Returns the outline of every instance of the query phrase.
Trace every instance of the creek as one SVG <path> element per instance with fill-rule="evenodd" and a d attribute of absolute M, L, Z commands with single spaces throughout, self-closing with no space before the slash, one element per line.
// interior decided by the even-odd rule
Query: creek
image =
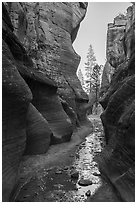
<path fill-rule="evenodd" d="M 98 164 L 96 158 L 101 152 L 105 145 L 105 141 L 104 137 L 102 124 L 99 116 L 90 115 L 89 118 L 93 125 L 93 131 L 86 137 L 82 143 L 76 145 L 75 151 L 69 156 L 73 158 L 71 165 L 66 165 L 52 166 L 49 168 L 43 168 L 40 173 L 30 178 L 28 182 L 23 185 L 15 196 L 14 201 L 23 202 L 89 202 L 87 201 L 94 202 L 113 202 L 120 201 L 117 196 L 115 191 L 109 182 L 104 179 L 99 171 Z"/>

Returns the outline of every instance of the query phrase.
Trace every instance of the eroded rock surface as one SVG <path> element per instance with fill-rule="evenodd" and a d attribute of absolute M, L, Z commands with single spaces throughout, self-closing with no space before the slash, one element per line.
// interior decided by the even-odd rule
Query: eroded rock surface
<path fill-rule="evenodd" d="M 2 76 L 3 82 L 2 90 L 3 107 L 2 116 L 3 122 L 2 120 L 3 129 L 2 127 L 3 133 L 2 142 L 2 146 L 3 154 L 2 152 L 3 165 L 2 163 L 3 172 L 2 176 L 3 182 L 3 201 L 8 201 L 10 193 L 16 181 L 16 177 L 20 161 L 25 148 L 26 140 L 26 124 L 27 112 L 30 100 L 32 99 L 32 95 L 29 88 L 23 79 L 20 75 L 17 69 L 15 61 L 6 43 L 3 41 L 3 55 L 2 59 L 3 73 L 2 71 L 3 77 Z"/>
<path fill-rule="evenodd" d="M 102 94 L 100 102 L 104 109 L 104 111 L 101 117 L 104 126 L 106 141 L 108 145 L 104 151 L 101 156 L 100 163 L 100 168 L 102 171 L 110 180 L 114 185 L 118 191 L 123 201 L 134 201 L 135 197 L 135 170 L 134 172 L 135 152 L 135 106 L 134 102 L 135 98 L 135 34 L 134 36 L 135 28 L 135 6 L 133 5 L 127 9 L 127 14 L 121 22 L 120 20 L 120 25 L 115 23 L 115 25 L 109 26 L 108 36 L 107 53 L 109 53 L 107 56 L 108 63 L 115 68 L 114 73 L 111 78 L 111 82 L 108 83 L 109 87 L 106 93 Z M 110 38 L 111 32 L 114 32 L 114 38 Z M 122 39 L 117 45 L 116 41 L 122 37 Z M 112 73 L 108 73 L 109 76 Z"/>
<path fill-rule="evenodd" d="M 11 18 L 14 28 L 14 32 L 18 37 L 25 47 L 29 55 L 32 58 L 35 69 L 45 73 L 45 75 L 57 84 L 60 97 L 67 101 L 72 108 L 79 113 L 75 100 L 85 100 L 86 104 L 89 99 L 82 89 L 79 81 L 76 75 L 77 68 L 79 64 L 80 60 L 80 56 L 77 55 L 73 48 L 72 43 L 75 39 L 81 21 L 84 17 L 86 12 L 87 3 L 82 4 L 78 2 L 77 3 L 69 2 L 71 3 L 65 2 L 49 2 L 51 3 L 45 2 L 29 2 L 27 3 L 11 3 L 9 7 L 10 14 Z M 78 118 L 81 119 L 81 117 Z"/>
<path fill-rule="evenodd" d="M 87 95 L 83 91 L 76 75 L 76 71 L 80 60 L 80 58 L 74 51 L 72 44 L 76 37 L 80 23 L 83 19 L 86 13 L 87 3 L 79 2 L 81 3 L 41 2 L 19 2 L 4 2 L 2 14 L 3 24 L 3 82 L 3 201 L 8 201 L 12 190 L 15 184 L 18 180 L 17 174 L 19 165 L 23 155 L 37 154 L 44 153 L 48 150 L 49 145 L 69 141 L 74 129 L 82 122 L 86 119 L 85 115 L 81 117 L 81 113 L 87 113 L 84 109 L 85 105 L 88 101 Z"/>
<path fill-rule="evenodd" d="M 112 77 L 114 73 L 115 69 L 114 67 L 110 65 L 109 61 L 108 60 L 105 64 L 102 75 L 102 79 L 101 83 L 100 94 L 101 97 L 106 93 L 109 87 Z"/>
<path fill-rule="evenodd" d="M 52 134 L 53 134 L 50 129 L 47 121 L 46 120 L 34 106 L 30 103 L 27 114 L 27 118 L 26 133 L 27 138 L 26 143 L 25 154 L 41 154 L 47 152 L 47 149 L 48 151 L 50 145 L 51 139 Z"/>

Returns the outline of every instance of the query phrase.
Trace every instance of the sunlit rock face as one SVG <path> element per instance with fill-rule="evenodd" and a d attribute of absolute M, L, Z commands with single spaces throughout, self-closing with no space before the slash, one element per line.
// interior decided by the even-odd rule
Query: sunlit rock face
<path fill-rule="evenodd" d="M 14 32 L 20 41 L 22 42 L 26 49 L 33 62 L 34 68 L 40 71 L 45 73 L 45 75 L 56 83 L 58 87 L 58 92 L 61 98 L 65 100 L 75 111 L 77 110 L 75 100 L 83 100 L 87 103 L 88 98 L 84 91 L 82 90 L 81 85 L 76 75 L 77 68 L 79 64 L 80 60 L 80 56 L 76 54 L 73 48 L 72 44 L 76 37 L 77 32 L 81 22 L 85 15 L 87 6 L 87 3 L 77 2 L 78 3 L 69 2 L 71 3 L 65 2 L 30 2 L 26 3 L 9 3 L 8 6 L 10 12 L 10 16 L 14 27 Z M 77 112 L 79 115 L 79 110 Z"/>
<path fill-rule="evenodd" d="M 123 15 L 120 15 L 115 18 L 113 23 L 108 24 L 107 41 L 107 48 L 106 53 L 107 59 L 111 65 L 112 66 L 116 68 L 116 67 L 124 61 L 126 56 L 125 55 L 125 51 L 123 42 L 125 33 L 125 29 L 127 20 L 127 17 Z"/>
<path fill-rule="evenodd" d="M 114 73 L 117 68 L 126 58 L 126 54 L 125 39 L 125 33 L 127 21 L 127 17 L 123 15 L 119 15 L 114 19 L 113 23 L 109 23 L 108 25 L 107 36 L 106 55 L 107 60 L 104 67 L 102 77 L 100 93 L 100 96 L 103 97 L 103 96 L 107 91 L 110 85 L 111 80 Z"/>
<path fill-rule="evenodd" d="M 104 111 L 101 117 L 104 127 L 105 135 L 107 144 L 106 148 L 102 154 L 100 164 L 100 168 L 102 171 L 110 180 L 115 186 L 119 193 L 123 201 L 134 201 L 135 197 L 135 188 L 134 184 L 135 176 L 135 168 L 134 164 L 135 160 L 135 101 L 135 17 L 134 19 L 135 11 L 135 6 L 133 5 L 127 9 L 127 22 L 125 26 L 125 31 L 124 35 L 122 48 L 124 49 L 121 53 L 122 57 L 118 63 L 117 58 L 114 58 L 113 64 L 111 58 L 108 58 L 108 63 L 117 65 L 115 69 L 114 73 L 111 78 L 111 81 L 106 92 L 101 98 L 100 102 L 104 109 Z M 124 54 L 126 56 L 123 58 Z"/>
<path fill-rule="evenodd" d="M 85 105 L 88 101 L 87 96 L 83 91 L 76 75 L 76 72 L 80 59 L 73 49 L 72 44 L 76 37 L 79 26 L 86 13 L 87 3 L 80 2 L 80 3 L 43 2 L 37 3 L 30 2 L 25 3 L 9 2 L 3 4 L 2 18 L 3 20 L 3 68 L 3 201 L 8 201 L 14 186 L 18 181 L 17 173 L 19 165 L 23 155 L 38 154 L 45 153 L 48 149 L 50 145 L 69 141 L 76 126 L 80 125 L 79 121 L 85 120 Z"/>
<path fill-rule="evenodd" d="M 113 75 L 118 66 L 125 61 L 131 57 L 131 49 L 133 53 L 134 51 L 135 38 L 134 35 L 134 30 L 135 14 L 134 7 L 130 6 L 127 10 L 126 16 L 121 14 L 119 15 L 114 19 L 113 23 L 109 23 L 108 26 L 107 36 L 106 55 L 107 60 L 103 70 L 101 88 L 101 94 L 100 92 L 101 97 L 105 94 L 107 89 L 108 89 Z"/>
<path fill-rule="evenodd" d="M 105 64 L 102 75 L 101 85 L 100 92 L 100 97 L 102 97 L 107 91 L 109 87 L 112 77 L 113 73 L 114 75 L 115 68 L 111 66 L 109 62 L 107 61 Z"/>

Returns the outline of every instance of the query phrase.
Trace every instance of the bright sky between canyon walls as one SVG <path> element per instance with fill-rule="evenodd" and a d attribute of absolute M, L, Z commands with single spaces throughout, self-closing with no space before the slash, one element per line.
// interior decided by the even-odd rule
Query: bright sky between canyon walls
<path fill-rule="evenodd" d="M 85 65 L 84 64 L 86 61 L 86 57 L 88 50 L 90 44 L 92 44 L 97 61 L 98 65 L 105 64 L 106 54 L 106 46 L 107 28 L 107 24 L 113 22 L 113 19 L 120 13 L 125 13 L 127 8 L 132 4 L 129 2 L 89 2 L 87 11 L 86 15 L 84 19 L 81 23 L 76 40 L 73 44 L 73 46 L 75 50 L 81 57 L 81 61 L 79 66 L 82 70 L 82 72 Z"/>

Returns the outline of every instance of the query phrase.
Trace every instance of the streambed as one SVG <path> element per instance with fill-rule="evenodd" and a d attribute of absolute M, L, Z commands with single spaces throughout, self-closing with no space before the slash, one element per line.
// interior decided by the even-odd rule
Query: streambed
<path fill-rule="evenodd" d="M 14 201 L 23 202 L 81 202 L 85 202 L 89 201 L 94 202 L 115 202 L 119 200 L 112 186 L 106 181 L 103 178 L 99 171 L 98 164 L 96 160 L 96 156 L 101 152 L 105 145 L 105 142 L 103 134 L 103 129 L 101 121 L 99 116 L 95 116 L 91 115 L 89 118 L 93 125 L 93 131 L 85 139 L 82 143 L 76 145 L 76 149 L 69 154 L 72 159 L 71 164 L 67 165 L 62 162 L 62 165 L 51 166 L 50 168 L 45 167 L 40 170 L 36 175 L 30 177 L 30 179 L 24 184 L 21 187 L 16 194 Z M 58 161 L 62 158 L 58 156 Z"/>

